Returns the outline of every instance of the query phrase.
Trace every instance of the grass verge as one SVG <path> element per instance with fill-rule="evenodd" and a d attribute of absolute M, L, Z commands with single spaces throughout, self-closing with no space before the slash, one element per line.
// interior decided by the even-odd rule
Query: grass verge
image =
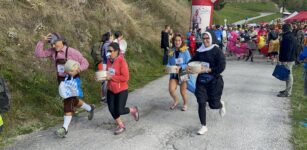
<path fill-rule="evenodd" d="M 300 123 L 302 121 L 307 118 L 307 98 L 304 94 L 304 85 L 303 74 L 304 70 L 302 65 L 301 65 L 294 69 L 294 81 L 293 92 L 291 98 L 291 105 L 292 111 L 291 115 L 292 121 L 292 136 L 291 141 L 294 145 L 296 150 L 306 150 L 307 148 L 307 128 L 302 127 Z M 304 121 L 307 122 L 307 120 Z"/>

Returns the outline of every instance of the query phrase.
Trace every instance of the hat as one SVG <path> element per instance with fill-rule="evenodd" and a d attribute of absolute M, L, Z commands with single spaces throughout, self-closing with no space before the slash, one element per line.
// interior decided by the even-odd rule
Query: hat
<path fill-rule="evenodd" d="M 64 70 L 65 68 L 65 72 L 67 72 L 79 69 L 80 67 L 80 63 L 76 61 L 72 60 L 69 60 L 65 63 Z"/>
<path fill-rule="evenodd" d="M 59 41 L 65 41 L 65 38 L 59 34 L 55 32 L 53 33 L 52 33 L 48 42 L 51 44 L 54 44 Z"/>

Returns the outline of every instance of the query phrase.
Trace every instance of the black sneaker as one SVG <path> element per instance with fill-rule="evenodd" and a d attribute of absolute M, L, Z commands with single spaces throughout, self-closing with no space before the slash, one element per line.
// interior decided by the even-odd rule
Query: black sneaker
<path fill-rule="evenodd" d="M 91 106 L 91 111 L 89 111 L 88 118 L 88 120 L 92 120 L 94 116 L 95 105 L 93 104 L 89 105 Z"/>
<path fill-rule="evenodd" d="M 56 131 L 55 132 L 55 133 L 58 137 L 65 138 L 68 132 L 69 131 L 65 131 L 67 130 L 63 127 L 62 127 Z"/>
<path fill-rule="evenodd" d="M 280 95 L 282 93 L 285 93 L 287 91 L 285 90 L 281 91 L 279 91 Z"/>
<path fill-rule="evenodd" d="M 288 93 L 284 92 L 285 93 L 280 93 L 276 96 L 279 97 L 290 97 L 290 95 Z"/>

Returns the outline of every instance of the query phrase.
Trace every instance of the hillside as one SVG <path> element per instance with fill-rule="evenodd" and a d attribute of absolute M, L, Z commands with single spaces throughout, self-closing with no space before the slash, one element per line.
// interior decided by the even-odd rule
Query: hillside
<path fill-rule="evenodd" d="M 160 33 L 166 23 L 175 27 L 175 31 L 187 31 L 189 23 L 189 9 L 187 1 L 183 0 L 154 1 L 150 0 L 78 0 L 73 1 L 69 0 L 29 0 L 11 1 L 7 0 L 5 1 L 0 1 L 0 32 L 2 36 L 0 38 L 0 75 L 5 77 L 8 81 L 12 96 L 12 109 L 5 117 L 4 121 L 6 126 L 5 130 L 1 136 L 1 143 L 8 142 L 7 137 L 12 137 L 17 135 L 29 133 L 38 129 L 43 129 L 58 123 L 62 120 L 62 102 L 58 96 L 53 65 L 49 59 L 38 59 L 34 57 L 34 48 L 41 35 L 56 31 L 64 35 L 67 39 L 70 46 L 79 49 L 84 56 L 90 61 L 91 66 L 89 70 L 81 74 L 83 81 L 83 86 L 85 94 L 85 101 L 92 103 L 99 103 L 99 84 L 93 80 L 94 71 L 89 49 L 91 45 L 99 40 L 102 33 L 112 30 L 121 30 L 128 43 L 127 59 L 129 64 L 131 76 L 130 82 L 130 91 L 134 89 L 142 86 L 146 83 L 162 75 L 163 68 L 160 64 L 162 56 L 162 52 L 159 47 Z"/>

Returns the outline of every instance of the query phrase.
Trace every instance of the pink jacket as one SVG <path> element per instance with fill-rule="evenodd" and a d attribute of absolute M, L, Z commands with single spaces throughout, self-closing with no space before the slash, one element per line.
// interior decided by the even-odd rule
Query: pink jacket
<path fill-rule="evenodd" d="M 69 47 L 68 50 L 68 54 L 67 59 L 75 60 L 76 61 L 80 63 L 80 69 L 81 71 L 85 71 L 88 68 L 89 64 L 88 62 L 79 51 L 73 48 Z M 40 41 L 39 41 L 36 46 L 35 51 L 35 56 L 39 58 L 45 58 L 49 57 L 52 58 L 52 59 L 55 64 L 55 52 L 52 48 L 46 49 L 44 51 L 44 42 Z M 68 47 L 64 46 L 58 53 L 57 58 L 60 59 L 65 59 L 66 48 Z"/>

